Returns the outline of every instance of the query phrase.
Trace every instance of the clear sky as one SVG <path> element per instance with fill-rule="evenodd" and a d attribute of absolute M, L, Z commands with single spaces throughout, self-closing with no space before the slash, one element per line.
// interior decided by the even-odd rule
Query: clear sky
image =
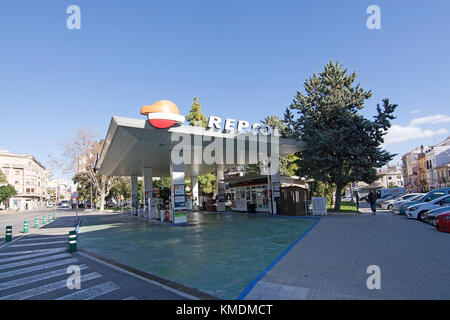
<path fill-rule="evenodd" d="M 78 126 L 90 127 L 101 137 L 105 136 L 112 115 L 140 118 L 140 106 L 168 98 L 177 104 L 182 114 L 188 113 L 194 96 L 198 96 L 204 114 L 257 122 L 268 115 L 282 116 L 297 90 L 301 89 L 306 78 L 318 71 L 331 59 L 338 60 L 352 71 L 357 71 L 362 88 L 373 90 L 373 96 L 367 103 L 362 113 L 371 117 L 377 104 L 386 96 L 399 105 L 393 131 L 388 140 L 387 149 L 400 155 L 421 144 L 435 144 L 450 134 L 450 19 L 450 1 L 371 0 L 319 1 L 166 0 L 131 1 L 107 0 L 44 0 L 40 1 L 4 0 L 0 8 L 0 148 L 14 152 L 31 154 L 45 164 L 49 154 L 60 156 L 62 142 L 74 136 Z M 81 30 L 69 30 L 66 26 L 66 8 L 73 3 L 81 8 Z M 374 3 L 381 8 L 381 30 L 368 30 L 366 8 Z"/>

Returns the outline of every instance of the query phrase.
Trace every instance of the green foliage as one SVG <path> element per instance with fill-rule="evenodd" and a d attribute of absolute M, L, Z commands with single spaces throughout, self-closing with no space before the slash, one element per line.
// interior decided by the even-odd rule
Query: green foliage
<path fill-rule="evenodd" d="M 202 113 L 201 112 L 201 106 L 199 102 L 197 97 L 194 97 L 194 101 L 192 104 L 191 109 L 189 115 L 184 116 L 191 126 L 195 126 L 202 127 L 206 128 L 207 124 L 207 120 L 206 116 Z"/>
<path fill-rule="evenodd" d="M 205 115 L 201 111 L 201 106 L 199 102 L 197 97 L 194 97 L 194 101 L 191 107 L 190 114 L 186 116 L 186 120 L 188 121 L 191 126 L 197 126 L 206 128 L 207 124 L 207 119 Z M 211 173 L 199 176 L 198 175 L 198 180 L 200 192 L 204 194 L 210 194 L 214 193 L 215 189 L 216 179 L 215 175 Z"/>
<path fill-rule="evenodd" d="M 259 163 L 253 164 L 248 164 L 244 166 L 244 176 L 253 176 L 260 175 L 262 170 L 264 169 L 264 168 L 263 164 Z"/>
<path fill-rule="evenodd" d="M 0 168 L 0 185 L 4 185 L 8 183 L 7 179 L 5 175 Z"/>
<path fill-rule="evenodd" d="M 390 104 L 388 99 L 383 99 L 383 107 L 377 106 L 377 114 L 372 121 L 365 118 L 357 112 L 363 108 L 365 100 L 371 98 L 371 91 L 364 91 L 359 84 L 354 85 L 357 76 L 355 72 L 349 75 L 346 70 L 338 63 L 331 62 L 325 66 L 324 71 L 314 75 L 304 83 L 305 94 L 298 92 L 290 108 L 297 111 L 298 119 L 294 118 L 292 114 L 286 117 L 295 136 L 305 143 L 305 149 L 299 155 L 299 172 L 303 176 L 336 185 L 336 198 L 335 209 L 339 210 L 341 190 L 351 181 L 363 181 L 370 184 L 377 179 L 376 169 L 388 163 L 394 156 L 379 147 L 384 141 L 383 137 L 391 125 L 389 121 L 395 118 L 393 113 L 397 106 Z"/>
<path fill-rule="evenodd" d="M 171 181 L 169 177 L 162 177 L 161 179 L 153 181 L 153 187 L 159 189 L 160 198 L 164 200 L 169 200 L 170 193 L 171 189 Z"/>
<path fill-rule="evenodd" d="M 274 129 L 275 127 L 278 128 L 279 132 L 281 137 L 286 137 L 287 135 L 287 130 L 288 128 L 283 120 L 276 116 L 268 116 L 263 120 L 261 121 L 262 123 L 267 125 Z"/>
<path fill-rule="evenodd" d="M 90 179 L 86 176 L 88 175 L 80 174 L 76 174 L 72 179 L 74 183 L 74 184 L 78 184 L 77 190 L 79 194 L 79 198 L 78 199 L 79 201 L 83 201 L 90 200 Z M 93 186 L 93 197 L 95 197 L 97 191 L 95 186 Z"/>
<path fill-rule="evenodd" d="M 279 170 L 281 175 L 285 175 L 290 176 L 296 175 L 298 170 L 298 165 L 297 163 L 299 159 L 298 155 L 292 154 L 288 154 L 290 155 L 280 156 L 279 161 Z M 292 133 L 289 128 L 283 120 L 276 116 L 269 116 L 262 120 L 261 122 L 273 128 L 277 127 L 279 131 L 281 137 L 289 137 Z"/>
<path fill-rule="evenodd" d="M 396 188 L 397 186 L 398 185 L 394 182 L 389 182 L 388 188 Z"/>
<path fill-rule="evenodd" d="M 17 194 L 17 193 L 14 187 L 9 184 L 5 185 L 0 186 L 0 203 L 5 201 Z"/>
<path fill-rule="evenodd" d="M 200 189 L 202 194 L 213 194 L 216 189 L 216 177 L 213 173 L 209 173 L 207 174 L 198 176 L 198 180 L 199 186 Z"/>
<path fill-rule="evenodd" d="M 104 199 L 108 200 L 112 198 L 117 199 L 115 200 L 120 201 L 120 197 L 123 195 L 124 199 L 130 199 L 131 197 L 131 181 L 130 177 L 116 177 L 115 180 L 115 184 L 110 188 L 109 193 Z"/>

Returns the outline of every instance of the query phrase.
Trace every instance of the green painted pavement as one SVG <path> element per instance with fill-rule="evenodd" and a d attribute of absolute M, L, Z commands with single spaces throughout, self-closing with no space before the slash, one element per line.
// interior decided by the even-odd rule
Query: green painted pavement
<path fill-rule="evenodd" d="M 172 226 L 165 224 L 151 223 L 124 215 L 97 217 L 85 217 L 77 239 L 80 247 L 130 266 L 185 285 L 202 290 L 224 299 L 234 299 L 262 272 L 272 263 L 310 227 L 317 221 L 312 219 L 260 216 L 243 214 L 189 213 L 187 226 Z"/>

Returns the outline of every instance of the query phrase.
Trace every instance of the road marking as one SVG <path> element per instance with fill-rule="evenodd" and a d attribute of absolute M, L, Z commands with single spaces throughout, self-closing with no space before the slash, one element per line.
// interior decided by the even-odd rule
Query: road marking
<path fill-rule="evenodd" d="M 68 236 L 55 236 L 53 237 L 32 237 L 24 239 L 18 240 L 18 242 L 24 242 L 28 241 L 43 240 L 53 239 L 62 238 L 67 238 L 68 240 Z"/>
<path fill-rule="evenodd" d="M 0 259 L 0 263 L 4 263 L 6 262 L 18 260 L 27 259 L 44 255 L 48 255 L 53 253 L 65 251 L 67 249 L 63 248 L 56 248 L 55 250 L 51 251 L 45 251 L 29 254 L 16 256 L 5 258 Z"/>
<path fill-rule="evenodd" d="M 121 288 L 112 282 L 107 282 L 99 285 L 95 286 L 85 289 L 80 290 L 65 296 L 57 298 L 56 300 L 90 300 L 113 291 L 120 289 Z"/>
<path fill-rule="evenodd" d="M 8 246 L 11 247 L 20 247 L 29 246 L 46 245 L 60 243 L 67 243 L 67 241 L 55 241 L 51 242 L 43 242 L 28 244 L 19 244 Z"/>
<path fill-rule="evenodd" d="M 66 288 L 67 284 L 67 279 L 66 279 L 38 287 L 1 297 L 0 296 L 0 300 L 22 300 L 53 291 L 60 289 Z M 95 272 L 84 275 L 81 276 L 81 282 L 91 280 L 102 277 L 102 275 L 96 272 Z"/>
<path fill-rule="evenodd" d="M 43 257 L 24 261 L 13 263 L 8 264 L 0 265 L 0 270 L 12 268 L 41 262 L 63 258 L 71 257 L 71 254 L 67 253 L 61 253 L 63 254 L 58 254 L 56 255 Z"/>
<path fill-rule="evenodd" d="M 78 262 L 78 259 L 74 258 L 70 259 L 68 259 L 40 265 L 9 271 L 1 273 L 0 274 L 0 279 L 8 277 L 16 276 L 22 274 L 40 270 L 42 270 L 58 266 L 72 264 L 70 263 Z"/>
<path fill-rule="evenodd" d="M 59 250 L 62 248 L 51 248 L 49 249 L 42 249 L 30 250 L 22 251 L 6 252 L 0 253 L 0 256 L 14 255 L 27 254 L 33 253 L 36 252 L 42 252 L 47 251 L 51 252 L 52 251 Z"/>
<path fill-rule="evenodd" d="M 79 252 L 79 254 L 91 260 L 95 261 L 108 267 L 116 270 L 122 273 L 124 273 L 132 276 L 139 279 L 157 286 L 167 290 L 178 295 L 186 298 L 192 300 L 200 300 L 200 298 L 194 296 L 173 288 L 161 283 L 144 277 L 132 272 L 126 270 L 119 267 L 96 258 L 92 256 L 82 252 Z"/>
<path fill-rule="evenodd" d="M 27 284 L 55 277 L 66 274 L 67 268 L 64 268 L 56 270 L 45 273 L 37 274 L 30 276 L 2 283 L 0 283 L 0 291 L 9 289 L 26 284 Z M 84 264 L 79 266 L 80 270 L 86 269 L 89 267 L 88 266 Z"/>

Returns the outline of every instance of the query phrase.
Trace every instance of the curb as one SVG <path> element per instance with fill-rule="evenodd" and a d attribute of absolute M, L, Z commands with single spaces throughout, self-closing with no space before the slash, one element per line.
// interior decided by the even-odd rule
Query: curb
<path fill-rule="evenodd" d="M 240 294 L 236 299 L 237 300 L 244 300 L 245 298 L 259 281 L 292 249 L 296 245 L 320 222 L 322 218 L 314 218 L 317 219 L 315 223 L 310 226 L 305 232 L 286 249 L 281 255 L 276 258 L 274 262 L 273 262 L 250 283 Z"/>
<path fill-rule="evenodd" d="M 148 280 L 152 283 L 160 286 L 178 294 L 186 297 L 191 299 L 208 300 L 221 300 L 217 297 L 202 291 L 198 289 L 192 288 L 187 286 L 155 275 L 135 268 L 129 266 L 118 262 L 112 259 L 101 256 L 88 250 L 79 248 L 78 250 L 80 253 L 121 270 L 121 271 L 132 274 L 134 276 Z"/>

